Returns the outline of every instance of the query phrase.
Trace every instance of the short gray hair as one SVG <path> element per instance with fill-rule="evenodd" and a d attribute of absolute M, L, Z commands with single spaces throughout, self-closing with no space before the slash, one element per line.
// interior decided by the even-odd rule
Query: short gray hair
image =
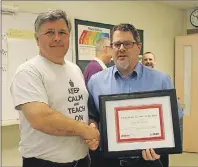
<path fill-rule="evenodd" d="M 102 37 L 100 38 L 96 41 L 96 55 L 106 46 L 107 46 L 108 41 L 110 44 L 110 39 L 106 37 Z"/>
<path fill-rule="evenodd" d="M 57 20 L 62 19 L 64 20 L 70 32 L 71 28 L 71 25 L 67 17 L 67 15 L 65 11 L 61 10 L 48 10 L 50 11 L 44 12 L 39 14 L 35 21 L 34 26 L 35 28 L 35 32 L 37 35 L 42 24 L 49 22 L 52 22 Z"/>

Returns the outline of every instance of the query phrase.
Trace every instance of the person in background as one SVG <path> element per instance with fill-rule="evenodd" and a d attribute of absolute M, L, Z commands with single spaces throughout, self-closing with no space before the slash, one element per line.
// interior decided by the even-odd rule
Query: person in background
<path fill-rule="evenodd" d="M 89 81 L 87 86 L 89 93 L 89 104 L 88 102 L 90 122 L 94 123 L 100 130 L 100 121 L 99 98 L 100 95 L 105 95 L 126 93 L 141 92 L 160 90 L 172 89 L 173 85 L 169 77 L 164 73 L 146 67 L 137 61 L 139 56 L 142 44 L 141 43 L 139 34 L 137 30 L 133 25 L 129 24 L 121 24 L 114 26 L 111 32 L 111 45 L 113 49 L 113 58 L 115 65 L 93 75 Z M 154 149 L 150 148 L 142 151 L 142 156 L 121 158 L 123 157 L 113 158 L 104 158 L 100 146 L 95 152 L 95 157 L 92 161 L 94 167 L 107 167 L 111 166 L 118 167 L 122 166 L 125 167 L 162 167 L 162 164 L 160 160 L 160 155 L 155 153 Z M 178 105 L 178 114 L 180 118 L 184 114 Z"/>
<path fill-rule="evenodd" d="M 20 126 L 20 133 L 21 139 L 19 149 L 23 159 L 23 167 L 89 167 L 90 161 L 88 154 L 89 149 L 94 150 L 98 147 L 99 139 L 99 132 L 93 124 L 88 125 L 88 109 L 87 104 L 88 98 L 88 94 L 82 73 L 78 66 L 64 59 L 69 47 L 69 40 L 71 28 L 65 12 L 61 10 L 52 10 L 47 12 L 39 14 L 35 22 L 35 36 L 37 44 L 39 48 L 39 55 L 22 64 L 17 70 L 13 79 L 10 89 L 15 107 L 19 112 Z"/>
<path fill-rule="evenodd" d="M 142 57 L 142 64 L 148 67 L 156 69 L 155 68 L 156 62 L 155 55 L 151 52 L 145 52 Z M 163 154 L 165 155 L 161 155 L 160 159 L 163 165 L 163 167 L 169 167 L 169 155 L 167 154 Z"/>
<path fill-rule="evenodd" d="M 156 63 L 155 56 L 152 52 L 145 52 L 142 57 L 142 64 L 151 68 L 155 68 Z"/>
<path fill-rule="evenodd" d="M 106 65 L 107 63 L 108 65 L 111 61 L 112 55 L 112 48 L 110 46 L 110 42 L 109 38 L 105 37 L 100 37 L 96 42 L 96 57 L 92 60 L 89 63 L 85 69 L 83 74 L 84 76 L 85 82 L 87 86 L 87 84 L 92 75 L 107 68 Z"/>

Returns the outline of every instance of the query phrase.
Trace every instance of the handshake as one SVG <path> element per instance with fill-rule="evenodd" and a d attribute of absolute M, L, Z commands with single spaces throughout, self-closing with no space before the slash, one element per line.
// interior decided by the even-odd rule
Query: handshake
<path fill-rule="evenodd" d="M 93 123 L 92 123 L 88 126 L 86 126 L 82 135 L 82 137 L 87 145 L 88 145 L 89 149 L 94 150 L 96 150 L 98 148 L 100 139 L 100 134 L 95 124 Z"/>
<path fill-rule="evenodd" d="M 83 126 L 83 130 L 81 131 L 81 135 L 80 135 L 84 140 L 87 145 L 88 145 L 89 149 L 94 150 L 96 150 L 98 148 L 100 139 L 100 134 L 95 124 L 93 123 L 92 123 L 88 126 L 89 125 Z M 142 151 L 142 158 L 143 156 L 144 160 L 148 160 L 153 161 L 160 158 L 160 155 L 156 154 L 154 150 L 152 149 L 147 149 Z"/>

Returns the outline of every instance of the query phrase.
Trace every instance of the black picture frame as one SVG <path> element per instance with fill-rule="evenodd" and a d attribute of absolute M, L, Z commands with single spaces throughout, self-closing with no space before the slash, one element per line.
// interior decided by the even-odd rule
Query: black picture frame
<path fill-rule="evenodd" d="M 141 156 L 142 152 L 142 149 L 133 150 L 111 151 L 108 150 L 108 139 L 107 124 L 111 124 L 111 121 L 107 120 L 106 113 L 106 102 L 133 99 L 149 98 L 154 97 L 161 97 L 168 96 L 170 100 L 170 107 L 172 119 L 173 134 L 174 140 L 174 147 L 170 147 L 156 148 L 154 149 L 157 154 L 177 154 L 182 153 L 182 147 L 181 136 L 179 120 L 178 111 L 177 101 L 176 94 L 176 90 L 174 89 L 170 89 L 168 90 L 161 90 L 145 92 L 126 93 L 120 94 L 104 95 L 100 95 L 99 98 L 100 117 L 101 131 L 101 146 L 102 152 L 104 157 L 111 158 L 120 157 Z"/>

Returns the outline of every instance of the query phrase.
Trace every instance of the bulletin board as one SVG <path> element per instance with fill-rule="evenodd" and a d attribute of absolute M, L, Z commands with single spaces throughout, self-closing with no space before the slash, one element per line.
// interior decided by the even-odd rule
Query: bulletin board
<path fill-rule="evenodd" d="M 37 46 L 35 41 L 34 38 L 34 20 L 35 20 L 37 16 L 36 14 L 20 13 L 15 13 L 17 14 L 2 14 L 2 46 L 1 50 L 2 56 L 2 62 L 1 66 L 2 74 L 2 93 L 2 123 L 3 125 L 7 125 L 11 124 L 17 120 L 18 118 L 18 111 L 14 110 L 14 106 L 10 92 L 10 86 L 15 73 L 17 68 L 24 62 L 38 54 Z"/>
<path fill-rule="evenodd" d="M 101 23 L 88 21 L 83 20 L 75 19 L 75 44 L 76 60 L 76 64 L 81 68 L 82 72 L 86 69 L 85 68 L 88 64 L 95 56 L 95 42 L 101 37 L 105 37 L 110 38 L 110 32 L 114 25 Z M 143 30 L 139 30 L 138 28 L 139 35 L 143 45 Z M 108 67 L 113 65 L 114 64 L 113 61 L 108 65 Z M 140 54 L 142 55 L 143 53 L 143 46 Z"/>
<path fill-rule="evenodd" d="M 18 111 L 15 110 L 10 92 L 10 86 L 13 78 L 18 67 L 23 63 L 39 54 L 39 50 L 36 41 L 34 37 L 34 23 L 38 15 L 39 14 L 25 13 L 20 12 L 13 14 L 2 14 L 2 36 L 1 34 L 2 46 L 1 50 L 2 56 L 2 62 L 1 66 L 2 74 L 2 78 L 1 82 L 2 86 L 2 121 L 7 123 L 6 124 L 12 124 L 6 122 L 15 122 L 18 118 Z M 68 51 L 65 57 L 65 59 L 69 61 L 73 61 L 72 46 L 72 42 L 70 42 L 70 46 Z"/>

